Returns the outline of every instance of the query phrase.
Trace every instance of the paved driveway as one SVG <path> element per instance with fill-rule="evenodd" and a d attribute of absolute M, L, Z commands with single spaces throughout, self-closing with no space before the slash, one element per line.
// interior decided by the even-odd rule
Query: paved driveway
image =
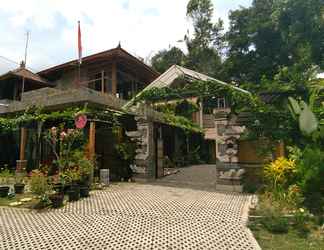
<path fill-rule="evenodd" d="M 105 190 L 92 192 L 91 197 L 75 203 L 70 203 L 62 209 L 43 212 L 6 208 L 0 208 L 0 249 L 144 249 L 245 249 L 257 249 L 253 238 L 245 224 L 247 217 L 247 210 L 251 197 L 246 195 L 230 194 L 202 191 L 190 189 L 144 184 L 125 183 L 114 185 Z"/>
<path fill-rule="evenodd" d="M 184 187 L 192 189 L 208 191 L 216 191 L 216 164 L 212 165 L 195 165 L 179 168 L 179 172 L 175 174 L 170 175 L 158 180 L 156 184 L 160 185 L 169 186 L 180 187 Z"/>

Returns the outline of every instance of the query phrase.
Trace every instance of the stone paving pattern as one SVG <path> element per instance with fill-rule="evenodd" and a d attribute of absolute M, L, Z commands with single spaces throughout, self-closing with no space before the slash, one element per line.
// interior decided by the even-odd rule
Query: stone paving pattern
<path fill-rule="evenodd" d="M 180 188 L 145 184 L 125 183 L 113 185 L 105 190 L 92 192 L 90 197 L 74 203 L 69 203 L 61 209 L 38 212 L 29 210 L 8 208 L 0 208 L 0 249 L 110 249 L 235 249 L 250 250 L 259 248 L 250 232 L 246 227 L 247 213 L 251 197 L 247 195 L 211 192 Z"/>

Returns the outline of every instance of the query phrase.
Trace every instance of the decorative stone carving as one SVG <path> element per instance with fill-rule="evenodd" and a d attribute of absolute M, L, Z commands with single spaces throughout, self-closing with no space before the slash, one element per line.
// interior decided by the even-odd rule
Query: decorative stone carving
<path fill-rule="evenodd" d="M 143 116 L 139 116 L 134 119 L 137 121 L 137 130 L 125 133 L 130 137 L 132 141 L 136 142 L 137 147 L 136 152 L 135 161 L 135 165 L 131 167 L 133 171 L 137 176 L 145 178 L 149 177 L 153 177 L 154 163 L 154 151 L 153 122 L 148 120 Z"/>

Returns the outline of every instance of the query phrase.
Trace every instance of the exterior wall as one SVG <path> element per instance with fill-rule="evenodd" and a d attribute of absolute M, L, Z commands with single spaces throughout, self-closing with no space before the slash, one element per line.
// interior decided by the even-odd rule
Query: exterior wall
<path fill-rule="evenodd" d="M 258 152 L 258 147 L 260 150 L 260 144 L 264 143 L 265 142 L 249 141 L 240 141 L 239 144 L 239 155 L 238 153 L 239 162 L 243 164 L 257 164 L 257 163 L 261 164 L 265 162 L 268 158 L 260 155 L 260 152 Z"/>

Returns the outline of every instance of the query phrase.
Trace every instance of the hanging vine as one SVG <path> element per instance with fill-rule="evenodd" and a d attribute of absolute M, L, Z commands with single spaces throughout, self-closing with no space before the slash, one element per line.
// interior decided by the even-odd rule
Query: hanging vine
<path fill-rule="evenodd" d="M 123 114 L 113 112 L 111 110 L 88 108 L 86 104 L 84 107 L 73 107 L 58 111 L 52 111 L 50 112 L 38 107 L 33 106 L 28 108 L 22 113 L 17 113 L 13 115 L 8 115 L 0 118 L 0 133 L 3 133 L 15 131 L 21 126 L 27 125 L 33 122 L 40 122 L 61 120 L 62 121 L 69 121 L 73 120 L 77 114 L 83 113 L 87 115 L 89 119 L 100 121 L 107 122 L 114 124 L 119 124 L 118 117 Z"/>

